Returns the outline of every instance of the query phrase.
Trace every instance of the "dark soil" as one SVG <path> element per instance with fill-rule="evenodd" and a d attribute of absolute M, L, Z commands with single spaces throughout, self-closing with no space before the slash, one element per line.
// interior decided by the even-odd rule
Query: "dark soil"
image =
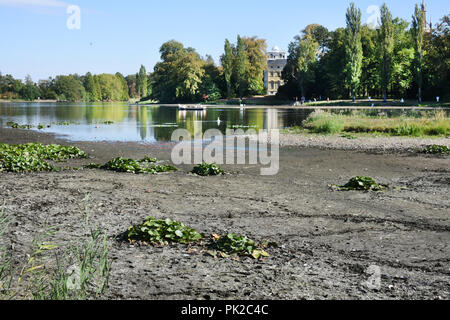
<path fill-rule="evenodd" d="M 93 170 L 22 174 L 0 173 L 0 201 L 13 216 L 15 221 L 7 237 L 16 258 L 24 257 L 31 244 L 32 236 L 47 223 L 61 227 L 54 241 L 60 243 L 77 243 L 84 237 L 81 208 L 86 194 L 90 192 L 91 221 L 104 229 L 111 238 L 113 263 L 108 299 L 450 299 L 450 165 L 449 158 L 407 154 L 371 154 L 355 151 L 323 150 L 312 148 L 285 147 L 280 150 L 280 173 L 270 177 L 259 176 L 260 166 L 222 166 L 230 174 L 213 177 L 201 177 L 188 174 L 194 166 L 182 166 L 179 172 L 156 175 L 139 175 Z M 141 223 L 147 216 L 175 219 L 207 235 L 233 233 L 242 234 L 259 242 L 266 240 L 278 243 L 279 247 L 267 249 L 271 257 L 258 261 L 250 258 L 230 259 L 216 259 L 202 252 L 202 246 L 175 245 L 162 248 L 133 245 L 115 240 L 116 236 L 127 230 L 130 225 Z M 31 142 L 54 143 L 75 145 L 91 155 L 90 159 L 69 161 L 64 166 L 81 166 L 93 162 L 102 164 L 118 156 L 138 159 L 147 156 L 170 160 L 171 144 L 145 145 L 134 143 L 72 143 L 56 139 L 51 135 L 31 131 L 0 129 L 0 142 L 12 144 Z M 342 185 L 355 176 L 370 176 L 380 183 L 404 188 L 391 188 L 383 192 L 332 192 L 328 184 Z M 373 290 L 363 284 L 370 276 L 366 271 L 371 264 L 381 267 L 381 290 Z"/>

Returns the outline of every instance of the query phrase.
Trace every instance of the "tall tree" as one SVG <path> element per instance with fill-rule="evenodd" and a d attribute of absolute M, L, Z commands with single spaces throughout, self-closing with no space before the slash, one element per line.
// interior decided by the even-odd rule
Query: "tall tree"
<path fill-rule="evenodd" d="M 136 82 L 138 94 L 139 94 L 141 98 L 143 98 L 147 97 L 148 89 L 148 81 L 146 69 L 142 64 L 139 71 L 139 72 L 137 75 L 137 82 Z"/>
<path fill-rule="evenodd" d="M 246 63 L 247 61 L 246 71 L 247 93 L 251 95 L 260 95 L 265 93 L 264 82 L 264 72 L 267 68 L 267 59 L 266 55 L 267 49 L 266 39 L 259 39 L 256 37 L 243 37 L 242 40 L 244 42 L 246 55 L 247 56 Z"/>
<path fill-rule="evenodd" d="M 119 72 L 118 71 L 115 75 L 118 79 L 120 81 L 122 90 L 121 95 L 121 99 L 122 101 L 126 101 L 129 100 L 129 91 L 127 83 L 123 75 Z"/>
<path fill-rule="evenodd" d="M 85 75 L 83 82 L 84 87 L 86 91 L 87 99 L 92 102 L 96 101 L 101 100 L 101 95 L 99 91 L 100 90 L 95 90 L 99 87 L 96 87 L 93 75 L 89 72 Z"/>
<path fill-rule="evenodd" d="M 380 54 L 381 84 L 383 92 L 384 101 L 387 102 L 387 95 L 388 89 L 391 83 L 391 79 L 393 70 L 393 66 L 394 40 L 394 28 L 393 17 L 386 4 L 384 3 L 381 8 L 381 25 L 379 34 L 380 36 L 379 42 L 380 48 Z"/>
<path fill-rule="evenodd" d="M 347 10 L 346 21 L 347 26 L 346 29 L 346 83 L 352 97 L 356 96 L 359 88 L 362 70 L 362 64 L 363 56 L 361 40 L 361 10 L 352 2 Z"/>
<path fill-rule="evenodd" d="M 240 98 L 243 97 L 248 87 L 246 80 L 247 68 L 248 63 L 247 56 L 245 48 L 245 44 L 242 38 L 239 35 L 237 40 L 236 55 L 235 70 L 236 80 L 236 84 L 238 93 Z"/>
<path fill-rule="evenodd" d="M 301 96 L 306 96 L 306 88 L 314 79 L 314 66 L 317 61 L 317 57 L 319 50 L 319 45 L 309 32 L 302 37 L 298 36 L 295 37 L 295 41 L 290 43 L 288 51 L 289 51 L 287 64 L 283 72 L 283 78 L 290 88 L 297 88 L 293 93 L 297 96 L 296 90 L 300 92 Z"/>
<path fill-rule="evenodd" d="M 421 8 L 417 3 L 416 5 L 414 14 L 412 18 L 412 31 L 415 53 L 415 65 L 416 81 L 418 88 L 418 100 L 420 104 L 422 101 L 422 95 L 423 73 L 423 51 L 425 32 L 425 14 Z"/>
<path fill-rule="evenodd" d="M 224 75 L 227 91 L 227 99 L 231 99 L 232 87 L 232 83 L 231 81 L 233 73 L 233 66 L 234 58 L 233 49 L 231 44 L 227 38 L 225 41 L 224 53 L 221 58 L 221 62 L 223 67 Z"/>
<path fill-rule="evenodd" d="M 162 61 L 156 64 L 152 76 L 152 86 L 153 90 L 152 95 L 153 98 L 162 102 L 190 102 L 196 100 L 200 94 L 200 85 L 205 72 L 204 66 L 205 62 L 192 48 L 186 48 L 180 43 L 173 40 L 162 44 L 160 51 Z"/>
<path fill-rule="evenodd" d="M 328 49 L 329 48 L 330 38 L 330 33 L 327 28 L 321 25 L 317 24 L 310 24 L 302 31 L 304 35 L 304 39 L 305 38 L 310 35 L 318 44 L 319 48 L 319 56 L 323 56 Z"/>

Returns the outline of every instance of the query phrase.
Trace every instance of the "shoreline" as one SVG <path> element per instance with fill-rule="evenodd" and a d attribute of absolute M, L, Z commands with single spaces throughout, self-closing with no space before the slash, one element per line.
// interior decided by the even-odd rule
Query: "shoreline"
<path fill-rule="evenodd" d="M 432 145 L 443 145 L 450 148 L 450 137 L 435 136 L 418 137 L 398 136 L 367 136 L 356 135 L 351 139 L 341 135 L 329 135 L 310 133 L 280 133 L 279 147 L 283 148 L 292 147 L 331 150 L 369 152 L 400 153 L 419 153 L 424 147 Z M 140 146 L 153 146 L 153 147 L 173 145 L 175 144 L 169 141 L 146 142 L 138 141 L 109 141 L 101 140 L 95 141 L 75 140 L 69 139 L 67 135 L 48 132 L 44 132 L 33 130 L 6 128 L 0 128 L 0 143 L 5 139 L 15 144 L 13 141 L 17 139 L 19 144 L 28 139 L 32 142 L 38 142 L 42 141 L 50 143 L 54 141 L 64 144 L 94 144 L 98 143 L 112 145 L 110 146 L 128 144 Z"/>
<path fill-rule="evenodd" d="M 254 104 L 243 107 L 239 105 L 217 104 L 201 104 L 201 106 L 207 109 L 274 109 L 317 110 L 420 110 L 450 110 L 450 106 L 413 106 L 409 105 L 401 106 L 397 105 L 375 106 L 374 107 L 368 106 L 357 106 L 349 104 L 344 106 L 340 105 L 332 106 L 334 105 L 324 106 L 311 106 L 303 105 L 305 106 L 282 105 L 262 105 Z M 144 106 L 156 106 L 163 107 L 178 108 L 180 104 L 151 103 L 147 104 L 143 103 L 134 103 L 127 101 L 100 101 L 98 102 L 72 102 L 74 103 L 95 104 L 93 103 L 112 104 L 122 103 L 138 107 Z M 0 103 L 27 103 L 31 104 L 48 103 L 73 103 L 54 100 L 42 100 L 28 101 L 22 100 L 0 100 Z"/>

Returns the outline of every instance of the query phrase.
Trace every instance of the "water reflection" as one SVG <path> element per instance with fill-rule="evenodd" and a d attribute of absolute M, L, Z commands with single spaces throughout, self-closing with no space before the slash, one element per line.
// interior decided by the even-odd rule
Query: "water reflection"
<path fill-rule="evenodd" d="M 0 103 L 0 125 L 5 127 L 7 122 L 11 121 L 21 124 L 30 124 L 36 126 L 40 124 L 52 126 L 42 131 L 55 133 L 71 140 L 86 141 L 135 141 L 148 142 L 169 141 L 173 131 L 180 127 L 186 129 L 193 135 L 196 130 L 220 129 L 224 134 L 227 129 L 280 129 L 293 126 L 299 126 L 308 116 L 312 111 L 301 109 L 213 108 L 202 111 L 179 111 L 176 107 L 153 106 L 138 106 L 121 103 L 11 103 Z M 387 112 L 388 116 L 400 115 L 408 112 L 400 110 L 385 111 L 381 110 L 374 111 L 370 110 L 366 112 Z M 105 125 L 104 121 L 113 121 L 113 125 Z M 346 114 L 347 110 L 332 111 Z M 69 125 L 60 125 L 66 121 Z"/>

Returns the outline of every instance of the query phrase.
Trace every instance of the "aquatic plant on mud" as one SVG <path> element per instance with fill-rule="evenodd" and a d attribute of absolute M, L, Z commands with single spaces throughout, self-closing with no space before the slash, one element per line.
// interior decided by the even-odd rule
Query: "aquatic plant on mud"
<path fill-rule="evenodd" d="M 119 172 L 139 174 L 144 174 L 142 173 L 151 174 L 162 173 L 167 172 L 178 171 L 179 169 L 171 165 L 157 165 L 149 166 L 150 163 L 154 163 L 158 161 L 157 159 L 147 157 L 139 161 L 120 157 L 112 159 L 103 165 L 100 165 L 92 163 L 86 166 L 86 168 L 91 169 L 99 169 L 112 171 Z"/>
<path fill-rule="evenodd" d="M 215 164 L 203 163 L 201 164 L 196 166 L 191 172 L 192 173 L 201 176 L 214 176 L 221 175 L 225 174 L 224 170 L 222 169 L 217 165 Z"/>
<path fill-rule="evenodd" d="M 221 237 L 217 235 L 213 235 L 213 243 L 209 247 L 208 254 L 209 254 L 215 257 L 221 257 L 226 258 L 234 254 L 242 256 L 249 256 L 258 259 L 271 256 L 263 248 L 269 244 L 263 244 L 261 245 L 250 239 L 245 236 L 234 234 L 228 234 L 228 235 Z"/>
<path fill-rule="evenodd" d="M 74 158 L 87 158 L 87 154 L 78 148 L 71 146 L 63 146 L 54 144 L 50 145 L 45 145 L 38 143 L 31 143 L 19 145 L 0 144 L 0 172 L 11 172 L 54 171 L 59 169 L 45 161 L 47 160 L 51 160 L 59 162 Z"/>
<path fill-rule="evenodd" d="M 152 217 L 147 217 L 145 221 L 142 224 L 134 226 L 130 226 L 126 235 L 126 239 L 131 242 L 140 242 L 159 245 L 167 245 L 170 243 L 179 243 L 186 244 L 198 241 L 202 239 L 203 235 L 195 230 L 186 226 L 180 222 L 174 221 L 170 219 L 158 220 Z"/>
<path fill-rule="evenodd" d="M 347 184 L 342 186 L 330 185 L 331 189 L 336 189 L 340 191 L 350 191 L 354 190 L 365 191 L 381 191 L 387 188 L 389 186 L 385 185 L 379 184 L 372 178 L 370 177 L 358 176 L 349 180 Z"/>
<path fill-rule="evenodd" d="M 28 130 L 33 128 L 33 126 L 31 125 L 19 125 L 18 123 L 12 122 L 7 122 L 7 126 L 8 126 L 14 129 L 28 129 Z"/>
<path fill-rule="evenodd" d="M 158 159 L 156 158 L 154 158 L 146 156 L 144 158 L 138 161 L 139 162 L 143 163 L 142 162 L 154 163 L 158 162 Z"/>
<path fill-rule="evenodd" d="M 450 148 L 446 147 L 448 146 L 440 145 L 432 145 L 425 147 L 422 151 L 422 153 L 429 154 L 450 154 Z"/>

